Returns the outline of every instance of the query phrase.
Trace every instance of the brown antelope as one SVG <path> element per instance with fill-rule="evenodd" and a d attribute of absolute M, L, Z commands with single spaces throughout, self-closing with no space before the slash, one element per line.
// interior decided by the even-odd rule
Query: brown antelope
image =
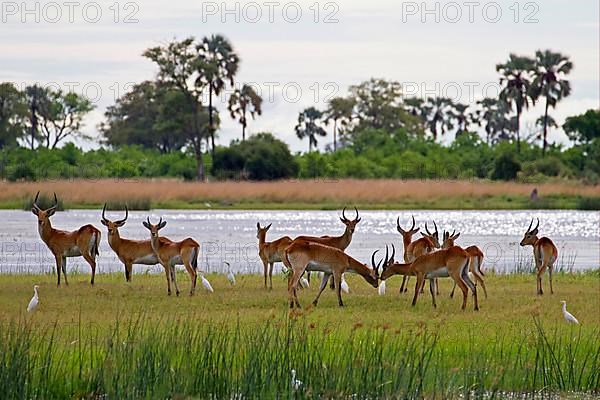
<path fill-rule="evenodd" d="M 350 245 L 356 226 L 361 220 L 357 209 L 355 206 L 356 218 L 352 220 L 347 219 L 345 215 L 346 206 L 344 207 L 340 221 L 345 225 L 345 229 L 341 236 L 322 236 L 318 237 L 312 236 L 306 236 L 306 235 L 297 237 L 293 240 L 307 240 L 313 242 L 322 244 L 339 249 L 343 251 Z M 331 288 L 334 289 L 334 283 L 332 279 L 331 284 Z M 307 275 L 310 281 L 310 271 Z"/>
<path fill-rule="evenodd" d="M 119 228 L 125 224 L 128 217 L 128 210 L 126 205 L 125 210 L 125 216 L 123 220 L 111 221 L 105 217 L 106 205 L 105 203 L 102 213 L 101 223 L 107 227 L 108 233 L 108 243 L 119 259 L 124 264 L 126 281 L 131 282 L 133 264 L 150 265 L 157 265 L 159 261 L 152 247 L 150 240 L 133 240 L 120 238 Z M 166 244 L 172 242 L 165 237 L 160 237 L 159 240 Z"/>
<path fill-rule="evenodd" d="M 558 251 L 552 240 L 546 237 L 538 238 L 539 219 L 537 219 L 537 224 L 535 228 L 531 229 L 533 222 L 533 218 L 520 243 L 521 246 L 531 245 L 533 248 L 534 259 L 536 264 L 537 274 L 537 295 L 543 295 L 542 284 L 542 278 L 547 268 L 549 272 L 549 281 L 551 294 L 553 294 L 552 273 L 553 273 L 554 263 L 558 257 Z"/>
<path fill-rule="evenodd" d="M 270 289 L 272 289 L 272 275 L 274 262 L 282 262 L 285 248 L 290 245 L 292 241 L 290 237 L 285 236 L 271 242 L 266 242 L 266 235 L 272 224 L 270 224 L 264 227 L 261 227 L 259 222 L 257 222 L 257 237 L 259 241 L 259 256 L 263 262 L 264 272 L 264 285 L 267 289 L 267 276 L 269 277 L 270 283 Z"/>
<path fill-rule="evenodd" d="M 435 295 L 435 282 L 432 278 L 451 277 L 463 293 L 463 297 L 462 310 L 466 308 L 468 293 L 469 288 L 473 293 L 474 299 L 474 310 L 479 310 L 476 287 L 468 276 L 468 267 L 470 260 L 468 253 L 458 246 L 448 248 L 425 254 L 419 257 L 411 263 L 398 263 L 394 262 L 395 249 L 392 244 L 392 257 L 383 263 L 383 270 L 380 276 L 379 280 L 385 280 L 394 275 L 401 275 L 416 276 L 415 293 L 413 298 L 412 305 L 415 306 L 419 295 L 426 279 L 430 279 L 430 292 L 432 296 L 433 306 L 437 307 Z"/>
<path fill-rule="evenodd" d="M 151 224 L 149 218 L 142 224 L 150 231 L 151 237 L 150 241 L 153 250 L 162 266 L 164 267 L 166 275 L 168 287 L 168 294 L 171 295 L 171 280 L 174 282 L 177 297 L 180 293 L 177 285 L 175 265 L 184 265 L 190 277 L 191 281 L 190 296 L 194 294 L 197 280 L 197 262 L 200 246 L 193 238 L 187 238 L 179 242 L 165 241 L 159 237 L 159 230 L 163 228 L 167 224 L 161 217 L 159 223 L 155 225 Z"/>
<path fill-rule="evenodd" d="M 96 258 L 99 254 L 99 246 L 101 235 L 100 231 L 92 225 L 88 224 L 81 227 L 77 230 L 71 232 L 54 229 L 51 224 L 50 218 L 56 211 L 58 204 L 56 193 L 54 193 L 54 205 L 46 210 L 42 210 L 37 204 L 38 197 L 40 192 L 38 192 L 34 200 L 32 208 L 32 213 L 36 215 L 38 219 L 38 230 L 41 238 L 53 254 L 55 258 L 58 278 L 57 285 L 60 286 L 61 274 L 61 269 L 64 276 L 65 284 L 68 285 L 66 270 L 66 261 L 67 257 L 77 257 L 82 256 L 88 263 L 92 270 L 92 275 L 90 283 L 94 284 L 96 265 Z"/>
<path fill-rule="evenodd" d="M 483 289 L 485 297 L 487 299 L 487 292 L 483 277 L 484 275 L 481 268 L 484 256 L 483 252 L 478 247 L 473 245 L 463 249 L 468 253 L 472 260 L 469 266 L 469 272 L 471 272 L 475 278 L 475 284 L 479 283 Z M 446 249 L 455 245 L 455 241 L 461 234 L 453 231 L 451 235 L 448 231 L 443 233 L 443 241 L 442 248 Z M 453 296 L 457 285 L 455 284 L 450 294 L 451 299 Z"/>
<path fill-rule="evenodd" d="M 316 306 L 320 296 L 327 285 L 329 277 L 333 275 L 339 306 L 342 307 L 343 303 L 341 296 L 341 282 L 342 274 L 346 272 L 351 272 L 359 274 L 370 284 L 377 289 L 378 285 L 378 269 L 379 265 L 375 265 L 374 259 L 376 251 L 372 256 L 372 269 L 351 257 L 339 249 L 325 245 L 301 239 L 296 239 L 292 243 L 285 251 L 284 264 L 292 271 L 292 275 L 288 281 L 288 291 L 290 302 L 290 309 L 296 305 L 299 309 L 300 307 L 296 293 L 298 282 L 305 271 L 319 271 L 324 273 L 318 294 L 314 300 L 312 305 Z"/>
<path fill-rule="evenodd" d="M 432 234 L 428 229 L 427 223 L 425 224 L 426 234 L 421 233 L 423 237 L 412 242 L 412 236 L 419 231 L 420 228 L 415 228 L 415 221 L 413 215 L 412 222 L 412 227 L 408 230 L 404 230 L 400 225 L 398 216 L 397 221 L 397 230 L 403 236 L 404 252 L 404 259 L 405 263 L 410 263 L 420 256 L 431 252 L 440 247 L 439 242 L 438 230 L 435 221 L 433 221 L 435 230 Z M 409 276 L 404 275 L 400 289 L 400 293 L 405 293 L 408 289 Z"/>

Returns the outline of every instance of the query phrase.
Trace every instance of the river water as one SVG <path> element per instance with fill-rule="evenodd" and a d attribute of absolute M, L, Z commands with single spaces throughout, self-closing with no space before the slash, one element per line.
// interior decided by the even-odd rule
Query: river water
<path fill-rule="evenodd" d="M 560 210 L 556 211 L 414 211 L 363 211 L 352 242 L 346 252 L 367 263 L 373 250 L 384 248 L 386 243 L 394 243 L 401 259 L 402 240 L 396 229 L 396 217 L 400 216 L 402 226 L 407 227 L 413 214 L 422 230 L 425 222 L 435 220 L 441 233 L 443 229 L 462 232 L 456 244 L 465 246 L 477 244 L 485 253 L 484 270 L 494 269 L 499 273 L 531 270 L 533 261 L 531 247 L 520 248 L 519 242 L 532 217 L 540 218 L 540 234 L 553 239 L 559 251 L 559 259 L 555 265 L 558 270 L 576 271 L 600 268 L 600 213 L 593 211 Z M 150 234 L 140 223 L 149 216 L 155 223 L 161 215 L 168 223 L 161 233 L 176 241 L 191 236 L 203 245 L 199 267 L 209 272 L 220 272 L 224 270 L 223 261 L 228 261 L 236 273 L 257 273 L 262 271 L 262 264 L 257 254 L 256 224 L 259 220 L 262 225 L 273 223 L 266 240 L 272 240 L 284 235 L 293 237 L 304 234 L 319 235 L 340 235 L 345 227 L 339 220 L 340 213 L 336 211 L 262 211 L 154 210 L 130 213 L 127 223 L 120 231 L 123 238 L 146 239 Z M 0 230 L 0 273 L 49 273 L 55 271 L 54 258 L 39 236 L 35 216 L 29 211 L 0 211 L 2 224 Z M 123 271 L 123 267 L 108 245 L 106 228 L 100 224 L 101 210 L 73 210 L 59 213 L 52 217 L 53 226 L 59 229 L 72 230 L 90 222 L 103 232 L 97 273 Z M 87 274 L 90 269 L 82 258 L 69 258 L 68 271 L 78 270 Z M 161 268 L 156 266 L 134 266 L 134 273 L 161 272 Z M 114 219 L 122 218 L 122 214 L 110 212 L 107 217 Z M 280 272 L 282 264 L 276 264 L 275 271 Z M 347 216 L 351 219 L 353 212 L 347 211 Z"/>

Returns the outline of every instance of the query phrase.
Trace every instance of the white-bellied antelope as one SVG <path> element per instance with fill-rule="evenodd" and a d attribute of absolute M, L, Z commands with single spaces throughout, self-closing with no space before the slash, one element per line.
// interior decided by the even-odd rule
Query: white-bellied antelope
<path fill-rule="evenodd" d="M 312 304 L 317 305 L 320 296 L 326 286 L 330 276 L 333 275 L 339 306 L 343 306 L 341 294 L 341 278 L 343 273 L 348 272 L 352 272 L 360 275 L 370 284 L 376 289 L 378 285 L 378 266 L 375 265 L 374 257 L 376 252 L 371 256 L 372 268 L 356 260 L 339 249 L 318 243 L 300 239 L 296 239 L 292 243 L 285 251 L 284 264 L 292 271 L 292 275 L 288 281 L 288 291 L 291 309 L 295 305 L 300 308 L 296 292 L 298 283 L 302 275 L 306 271 L 319 271 L 324 273 L 318 293 Z"/>
<path fill-rule="evenodd" d="M 105 203 L 102 213 L 101 223 L 107 227 L 108 233 L 108 243 L 119 259 L 124 264 L 126 281 L 130 283 L 132 276 L 132 269 L 134 264 L 149 265 L 157 265 L 159 261 L 152 247 L 150 239 L 142 240 L 137 240 L 125 239 L 120 236 L 119 229 L 126 223 L 128 216 L 128 210 L 126 205 L 125 210 L 125 216 L 122 220 L 112 221 L 108 220 L 105 215 L 106 209 Z M 172 243 L 167 237 L 160 237 L 158 240 L 165 244 Z"/>
<path fill-rule="evenodd" d="M 483 289 L 485 297 L 487 298 L 487 291 L 483 277 L 484 275 L 481 269 L 481 266 L 483 262 L 484 254 L 477 246 L 473 245 L 464 249 L 469 255 L 471 258 L 471 262 L 469 265 L 469 270 L 475 278 L 476 284 L 479 283 Z M 455 241 L 461 234 L 453 231 L 451 235 L 448 231 L 443 233 L 443 241 L 442 248 L 448 248 L 455 245 Z M 455 284 L 450 294 L 451 299 L 453 296 L 457 285 Z"/>
<path fill-rule="evenodd" d="M 552 276 L 554 264 L 558 257 L 558 251 L 552 240 L 546 237 L 538 238 L 539 219 L 537 219 L 537 224 L 535 228 L 531 229 L 533 222 L 533 218 L 520 243 L 521 246 L 531 245 L 533 248 L 534 259 L 536 264 L 537 276 L 537 295 L 543 295 L 542 282 L 542 278 L 547 268 L 549 273 L 549 281 L 551 294 L 553 294 L 553 285 Z"/>
<path fill-rule="evenodd" d="M 270 285 L 269 287 L 272 289 L 272 276 L 274 263 L 283 261 L 284 253 L 285 248 L 290 245 L 292 241 L 290 237 L 285 236 L 271 242 L 266 242 L 266 235 L 272 224 L 262 227 L 260 226 L 260 222 L 257 222 L 257 238 L 259 241 L 259 256 L 263 263 L 264 271 L 264 285 L 267 289 L 267 277 L 269 277 Z"/>
<path fill-rule="evenodd" d="M 412 305 L 416 305 L 417 300 L 426 279 L 430 279 L 430 292 L 432 296 L 433 306 L 437 307 L 435 295 L 435 282 L 433 278 L 451 277 L 463 293 L 463 297 L 462 310 L 466 308 L 468 293 L 469 288 L 472 291 L 474 299 L 474 310 L 479 310 L 478 303 L 476 286 L 468 276 L 468 269 L 470 258 L 466 251 L 458 246 L 456 246 L 426 254 L 419 257 L 411 263 L 398 263 L 394 262 L 395 249 L 392 244 L 392 255 L 390 259 L 386 259 L 382 266 L 382 272 L 380 276 L 380 280 L 385 280 L 392 276 L 397 274 L 401 275 L 416 276 L 415 293 L 413 298 Z"/>
<path fill-rule="evenodd" d="M 438 230 L 435 221 L 433 221 L 435 230 L 432 234 L 428 229 L 427 222 L 425 225 L 426 233 L 421 233 L 422 237 L 412 242 L 412 236 L 419 231 L 420 228 L 415 228 L 415 220 L 413 215 L 412 220 L 412 225 L 410 229 L 404 230 L 400 225 L 399 216 L 397 219 L 397 229 L 403 238 L 404 252 L 403 258 L 405 263 L 410 263 L 420 256 L 431 252 L 440 247 Z M 403 276 L 403 280 L 400 289 L 400 293 L 405 293 L 408 289 L 409 276 Z"/>
<path fill-rule="evenodd" d="M 165 269 L 168 287 L 168 294 L 171 295 L 171 279 L 173 282 L 178 296 L 180 292 L 176 282 L 176 274 L 175 265 L 184 265 L 190 277 L 191 281 L 190 296 L 194 294 L 197 280 L 197 263 L 200 247 L 198 243 L 193 239 L 189 237 L 181 241 L 177 242 L 172 241 L 168 242 L 160 240 L 159 231 L 166 225 L 166 221 L 163 221 L 161 216 L 159 223 L 155 225 L 151 224 L 149 218 L 142 224 L 150 231 L 151 237 L 150 241 L 152 248 L 157 256 L 158 260 Z"/>
<path fill-rule="evenodd" d="M 99 247 L 101 235 L 100 231 L 92 225 L 85 225 L 75 231 L 65 231 L 54 229 L 51 224 L 50 217 L 55 213 L 58 206 L 58 202 L 56 194 L 54 192 L 54 205 L 46 210 L 42 210 L 37 204 L 38 197 L 40 192 L 38 192 L 34 200 L 32 208 L 32 213 L 36 215 L 38 219 L 38 231 L 41 238 L 51 251 L 55 258 L 58 278 L 57 285 L 60 286 L 61 276 L 61 270 L 63 274 L 65 282 L 68 285 L 66 270 L 66 259 L 69 257 L 77 257 L 82 256 L 90 266 L 92 271 L 92 275 L 90 283 L 94 284 L 96 265 L 96 258 L 99 254 Z"/>

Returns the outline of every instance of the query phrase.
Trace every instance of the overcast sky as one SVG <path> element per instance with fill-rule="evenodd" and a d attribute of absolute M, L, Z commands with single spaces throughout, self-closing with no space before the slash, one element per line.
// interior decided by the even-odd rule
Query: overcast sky
<path fill-rule="evenodd" d="M 118 1 L 12 2 L 1 2 L 0 81 L 12 81 L 22 86 L 36 82 L 43 84 L 56 83 L 65 89 L 71 87 L 93 99 L 97 107 L 86 120 L 85 132 L 95 136 L 104 111 L 130 84 L 154 78 L 156 67 L 141 55 L 146 48 L 189 36 L 201 37 L 219 32 L 230 39 L 242 60 L 238 81 L 260 84 L 265 101 L 263 115 L 249 124 L 249 132 L 271 131 L 290 144 L 293 151 L 305 150 L 307 145 L 296 138 L 293 129 L 299 110 L 316 103 L 321 108 L 329 96 L 346 94 L 348 86 L 375 77 L 395 80 L 403 83 L 406 94 L 429 96 L 448 96 L 464 102 L 473 102 L 485 95 L 495 96 L 498 78 L 494 65 L 506 60 L 510 52 L 533 56 L 536 49 L 551 49 L 568 55 L 576 66 L 570 75 L 574 93 L 550 112 L 560 125 L 565 117 L 599 107 L 599 8 L 597 0 L 566 0 L 474 2 L 405 2 L 389 0 L 331 2 L 327 1 L 211 1 L 155 0 L 139 2 Z M 241 135 L 241 129 L 220 106 L 222 125 L 218 142 L 224 145 Z M 537 107 L 526 114 L 522 129 L 527 131 L 543 110 Z M 550 141 L 567 141 L 562 131 L 551 131 Z"/>

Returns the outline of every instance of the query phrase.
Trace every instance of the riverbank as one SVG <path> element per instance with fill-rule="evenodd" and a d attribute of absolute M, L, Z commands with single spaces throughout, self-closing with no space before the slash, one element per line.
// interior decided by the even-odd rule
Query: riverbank
<path fill-rule="evenodd" d="M 107 201 L 116 208 L 121 208 L 126 204 L 133 209 L 247 209 L 251 210 L 268 209 L 338 209 L 344 206 L 356 206 L 362 209 L 425 209 L 429 210 L 462 209 L 580 209 L 595 210 L 600 209 L 600 186 L 586 186 L 579 183 L 553 183 L 527 184 L 511 182 L 432 180 L 331 180 L 306 180 L 263 182 L 217 182 L 201 183 L 172 180 L 65 180 L 34 182 L 0 182 L 0 209 L 26 209 L 30 201 L 38 190 L 50 196 L 55 191 L 66 208 L 97 208 Z M 537 188 L 537 200 L 531 200 L 531 192 Z"/>

